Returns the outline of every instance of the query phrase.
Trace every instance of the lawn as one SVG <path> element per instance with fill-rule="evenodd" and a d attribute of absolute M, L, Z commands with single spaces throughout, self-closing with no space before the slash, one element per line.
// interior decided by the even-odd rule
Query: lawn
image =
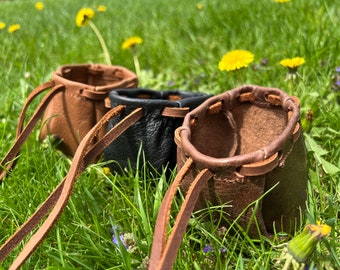
<path fill-rule="evenodd" d="M 305 224 L 321 222 L 332 227 L 331 233 L 319 243 L 307 263 L 306 269 L 340 269 L 339 212 L 340 200 L 340 9 L 335 0 L 294 0 L 280 4 L 273 0 L 203 1 L 162 0 L 120 1 L 71 1 L 45 0 L 43 10 L 37 10 L 35 1 L 25 0 L 0 1 L 0 76 L 2 84 L 0 110 L 0 157 L 4 156 L 14 141 L 18 115 L 29 93 L 40 84 L 50 79 L 52 72 L 62 65 L 76 63 L 106 63 L 107 59 L 95 34 L 90 27 L 77 27 L 75 19 L 80 8 L 89 7 L 95 10 L 100 4 L 108 8 L 102 12 L 96 11 L 93 21 L 106 43 L 112 64 L 124 66 L 138 74 L 139 86 L 157 90 L 173 89 L 218 94 L 245 84 L 276 87 L 301 99 L 301 118 L 308 155 L 308 198 L 303 222 L 293 236 L 301 232 Z M 146 170 L 127 171 L 123 176 L 104 172 L 105 163 L 92 164 L 78 179 L 72 196 L 58 222 L 43 242 L 21 269 L 144 269 L 150 254 L 154 227 L 160 202 L 173 177 L 166 172 L 160 175 Z M 33 213 L 68 172 L 71 160 L 52 146 L 38 140 L 39 130 L 38 126 L 22 149 L 17 165 L 0 186 L 0 237 L 1 245 Z M 202 222 L 195 216 L 190 221 L 173 269 L 282 269 L 285 260 L 280 260 L 286 239 L 277 235 L 272 239 L 251 240 L 241 231 L 232 235 L 223 235 L 218 225 Z M 220 71 L 217 65 L 225 53 L 237 49 L 250 51 L 255 59 L 249 66 L 236 71 Z M 282 59 L 300 57 L 305 60 L 292 77 L 288 68 L 279 64 Z M 144 42 L 137 45 L 135 52 L 121 49 L 123 41 L 132 36 L 140 36 Z M 21 243 L 2 264 L 6 270 L 25 243 Z M 175 214 L 182 200 L 178 197 L 173 208 Z M 128 249 L 116 238 L 121 235 L 125 239 Z M 13 32 L 7 31 L 17 23 L 21 27 Z M 28 113 L 32 113 L 39 100 L 35 100 Z M 136 58 L 140 64 L 136 69 Z"/>

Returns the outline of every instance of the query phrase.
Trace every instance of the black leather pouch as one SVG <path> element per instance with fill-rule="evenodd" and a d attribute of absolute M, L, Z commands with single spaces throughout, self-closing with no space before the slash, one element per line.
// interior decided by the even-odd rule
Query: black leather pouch
<path fill-rule="evenodd" d="M 196 93 L 177 90 L 169 90 L 159 91 L 137 88 L 139 89 L 120 89 L 110 92 L 109 97 L 112 108 L 122 104 L 126 106 L 124 111 L 120 116 L 113 118 L 109 121 L 107 129 L 109 130 L 127 115 L 137 108 L 143 108 L 143 117 L 126 131 L 122 135 L 106 148 L 104 152 L 104 157 L 106 161 L 112 161 L 108 165 L 112 171 L 120 172 L 129 166 L 135 170 L 139 161 L 140 167 L 144 161 L 154 169 L 159 172 L 166 166 L 172 170 L 176 164 L 176 145 L 174 142 L 174 132 L 177 127 L 181 126 L 185 115 L 190 111 L 198 106 L 204 101 L 211 96 L 204 93 Z M 138 153 L 141 148 L 141 154 L 138 161 Z"/>

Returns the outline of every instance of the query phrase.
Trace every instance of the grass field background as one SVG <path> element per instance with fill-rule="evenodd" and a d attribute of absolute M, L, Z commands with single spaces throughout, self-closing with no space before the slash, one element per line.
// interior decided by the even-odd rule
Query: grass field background
<path fill-rule="evenodd" d="M 96 14 L 93 20 L 107 44 L 113 64 L 135 69 L 131 52 L 120 49 L 123 41 L 132 36 L 140 36 L 144 41 L 136 48 L 141 69 L 140 86 L 159 90 L 178 89 L 217 94 L 244 84 L 255 84 L 280 88 L 292 95 L 299 96 L 301 103 L 301 114 L 308 151 L 309 177 L 307 209 L 305 222 L 295 233 L 299 233 L 305 223 L 314 223 L 319 220 L 331 226 L 333 231 L 317 248 L 310 259 L 307 269 L 340 269 L 339 213 L 340 187 L 339 175 L 340 161 L 340 67 L 340 16 L 340 9 L 335 0 L 293 0 L 287 3 L 277 3 L 272 0 L 206 1 L 159 0 L 93 1 L 43 1 L 45 9 L 38 11 L 33 0 L 0 1 L 0 22 L 6 23 L 6 27 L 0 30 L 0 76 L 1 80 L 0 125 L 0 155 L 4 156 L 14 139 L 18 115 L 29 92 L 43 82 L 49 80 L 52 72 L 61 65 L 75 63 L 103 63 L 105 59 L 99 43 L 90 27 L 76 27 L 75 18 L 79 8 L 106 5 L 107 11 Z M 73 195 L 59 221 L 42 244 L 26 263 L 22 269 L 142 269 L 151 248 L 153 230 L 160 201 L 171 179 L 143 171 L 136 174 L 130 172 L 123 176 L 104 174 L 101 164 L 94 164 L 78 179 Z M 67 173 L 71 161 L 52 147 L 43 145 L 37 140 L 39 130 L 37 128 L 23 148 L 17 166 L 0 187 L 0 239 L 2 243 L 29 217 Z M 221 237 L 217 226 L 203 224 L 192 218 L 176 260 L 175 269 L 282 269 L 277 261 L 282 251 L 279 239 L 252 241 L 242 234 Z M 223 54 L 234 49 L 250 50 L 256 58 L 247 68 L 234 72 L 221 72 L 217 66 Z M 306 62 L 299 68 L 296 80 L 287 78 L 288 70 L 279 64 L 281 59 L 302 56 Z M 130 249 L 112 242 L 111 228 L 116 228 L 116 235 L 123 234 L 130 239 Z M 22 243 L 3 264 L 5 270 L 22 247 Z M 6 31 L 11 24 L 20 24 L 20 29 L 12 33 Z M 205 252 L 205 246 L 212 246 L 214 251 Z M 199 2 L 204 6 L 201 10 L 196 7 Z"/>

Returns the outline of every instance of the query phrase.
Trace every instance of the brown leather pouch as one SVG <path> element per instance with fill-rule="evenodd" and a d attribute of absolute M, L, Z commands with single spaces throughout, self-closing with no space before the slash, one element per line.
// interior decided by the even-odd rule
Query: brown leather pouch
<path fill-rule="evenodd" d="M 19 117 L 15 141 L 13 145 L 1 162 L 0 167 L 0 183 L 7 173 L 13 166 L 21 147 L 36 126 L 39 120 L 43 117 L 43 124 L 40 136 L 40 140 L 44 140 L 49 134 L 59 140 L 58 148 L 66 154 L 72 156 L 74 155 L 79 144 L 82 139 L 93 127 L 110 109 L 110 105 L 106 103 L 110 91 L 119 88 L 129 88 L 136 87 L 138 82 L 136 75 L 124 67 L 99 64 L 75 64 L 62 66 L 52 73 L 52 79 L 42 84 L 33 90 L 29 95 L 24 105 Z M 43 93 L 46 93 L 25 126 L 26 113 L 29 106 L 36 97 Z M 104 125 L 97 135 L 97 139 L 101 138 L 106 132 L 106 126 Z M 96 140 L 91 141 L 94 144 Z"/>
<path fill-rule="evenodd" d="M 290 96 L 278 89 L 247 85 L 224 93 L 209 99 L 194 110 L 186 115 L 182 126 L 176 130 L 177 155 L 178 173 L 164 198 L 159 213 L 156 226 L 150 264 L 150 269 L 170 269 L 175 259 L 178 248 L 186 226 L 193 211 L 203 209 L 210 205 L 216 206 L 222 205 L 226 225 L 236 221 L 252 237 L 257 237 L 261 234 L 269 237 L 274 231 L 292 232 L 300 220 L 301 211 L 305 206 L 307 181 L 306 154 L 305 147 L 299 119 L 299 108 L 298 99 Z M 167 240 L 166 232 L 172 200 L 179 185 L 185 194 L 185 198 L 171 234 Z"/>
<path fill-rule="evenodd" d="M 67 65 L 59 67 L 52 75 L 52 79 L 55 84 L 54 88 L 59 87 L 64 89 L 57 93 L 49 103 L 44 114 L 43 120 L 46 124 L 42 128 L 40 139 L 44 139 L 48 135 L 53 135 L 62 141 L 58 146 L 64 153 L 73 156 L 81 140 L 88 132 L 103 116 L 111 108 L 105 105 L 105 100 L 108 96 L 109 91 L 119 88 L 129 88 L 137 86 L 137 78 L 135 74 L 124 67 L 99 64 L 80 64 L 76 65 Z M 98 137 L 102 137 L 106 131 L 104 127 Z"/>

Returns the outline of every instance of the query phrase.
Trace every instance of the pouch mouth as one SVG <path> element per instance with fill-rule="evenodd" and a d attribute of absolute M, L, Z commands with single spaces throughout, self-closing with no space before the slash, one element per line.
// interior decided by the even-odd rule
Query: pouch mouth
<path fill-rule="evenodd" d="M 121 88 L 126 83 L 127 87 L 136 86 L 138 81 L 136 75 L 131 71 L 124 67 L 120 66 L 116 66 L 101 64 L 73 64 L 69 65 L 60 66 L 53 75 L 54 79 L 60 81 L 69 85 L 74 85 L 78 88 L 91 90 L 94 91 L 106 91 L 111 90 L 116 87 L 117 83 Z"/>
<path fill-rule="evenodd" d="M 248 164 L 263 162 L 282 150 L 286 142 L 290 140 L 294 142 L 299 129 L 299 107 L 296 98 L 290 96 L 281 90 L 276 88 L 262 87 L 254 85 L 245 85 L 208 99 L 201 105 L 186 115 L 182 127 L 179 128 L 177 142 L 180 141 L 180 146 L 188 156 L 205 167 L 212 169 L 222 167 L 239 167 L 243 165 Z M 259 130 L 260 135 L 256 138 L 250 138 L 250 142 L 244 143 L 249 138 L 240 138 L 241 128 L 244 123 L 238 123 L 243 112 L 243 110 L 249 114 L 258 114 L 270 112 L 270 116 L 267 123 L 266 119 L 262 119 L 261 123 L 257 123 L 256 116 L 252 115 L 254 120 L 241 119 L 243 121 L 249 121 L 244 125 L 253 126 L 254 130 Z M 268 125 L 275 122 L 275 113 L 281 122 L 281 127 L 277 126 L 271 127 Z M 251 147 L 252 140 L 262 140 L 258 147 Z M 265 133 L 267 124 L 269 133 L 271 128 L 275 131 L 272 136 Z M 267 137 L 267 141 L 262 138 L 265 134 Z M 206 124 L 208 128 L 204 127 Z"/>
<path fill-rule="evenodd" d="M 191 109 L 197 106 L 211 96 L 204 93 L 194 92 L 190 92 L 178 90 L 164 90 L 160 91 L 143 88 L 131 88 L 129 89 L 119 89 L 111 91 L 109 95 L 111 106 L 115 106 L 117 104 L 121 104 L 130 106 L 143 107 L 150 107 L 148 108 L 157 107 L 172 107 L 181 108 L 188 107 Z"/>

